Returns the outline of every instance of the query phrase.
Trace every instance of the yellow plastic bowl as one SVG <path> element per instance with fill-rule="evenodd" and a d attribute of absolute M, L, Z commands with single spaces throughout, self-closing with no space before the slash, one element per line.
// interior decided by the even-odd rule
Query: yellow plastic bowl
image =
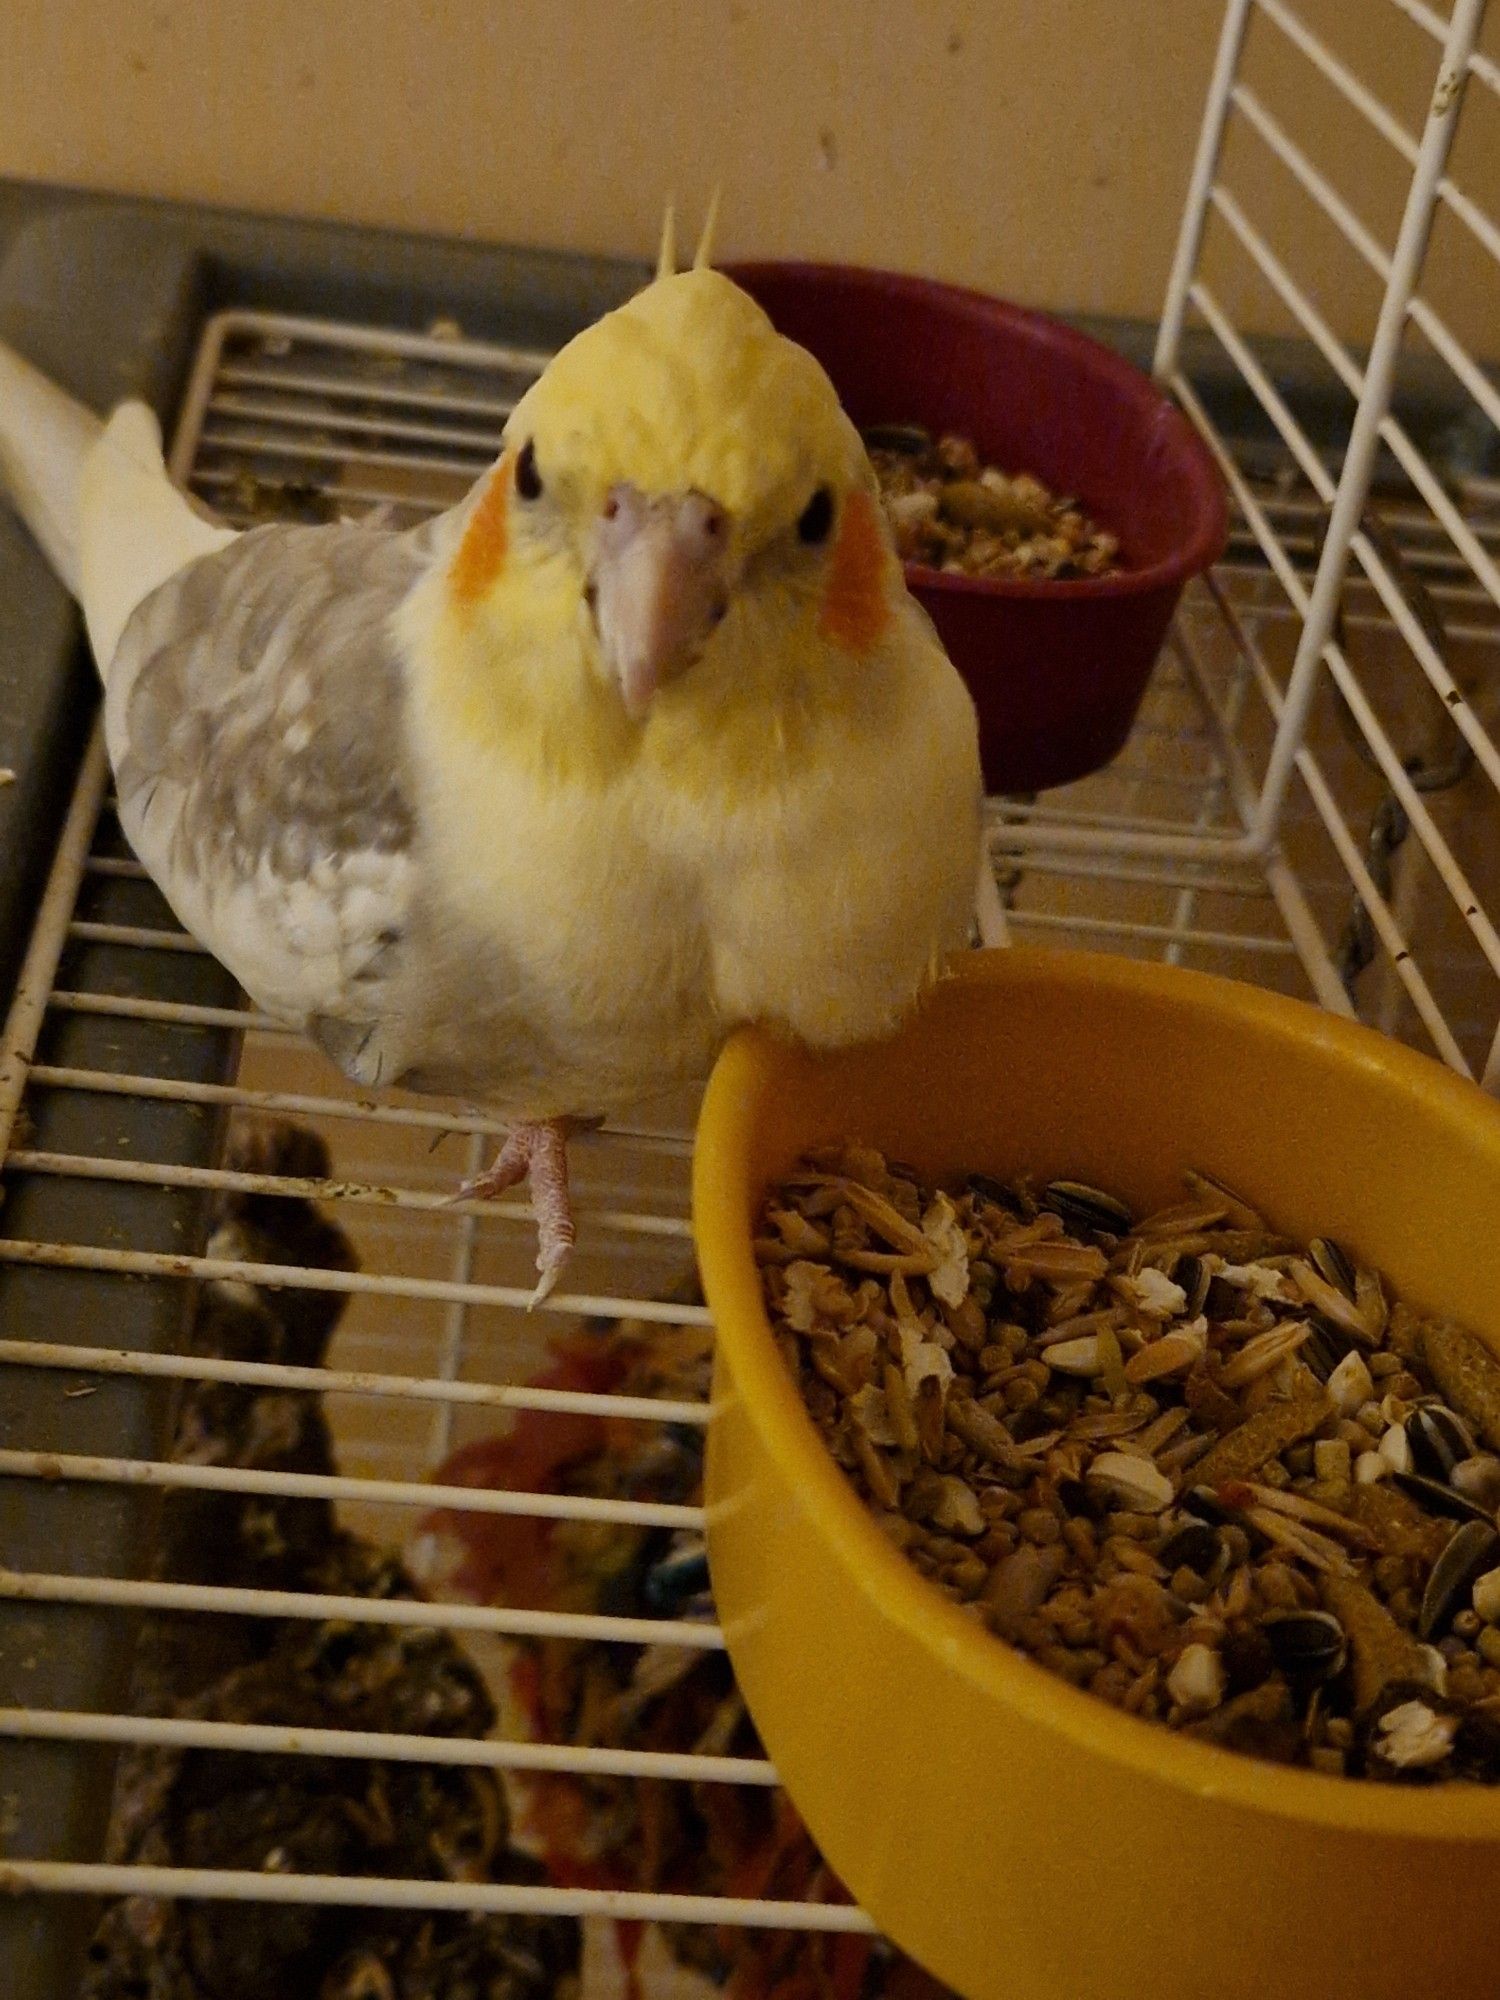
<path fill-rule="evenodd" d="M 927 1586 L 883 1538 L 823 1448 L 773 1348 L 753 1259 L 750 1228 L 763 1192 L 809 1144 L 856 1136 L 937 1175 L 961 1169 L 1078 1175 L 1147 1208 L 1176 1197 L 1185 1165 L 1219 1174 L 1293 1236 L 1332 1233 L 1384 1272 L 1403 1298 L 1459 1317 L 1500 1348 L 1500 1105 L 1427 1059 L 1311 1008 L 1224 980 L 1110 958 L 1017 951 L 967 959 L 892 1042 L 818 1060 L 750 1032 L 734 1038 L 715 1069 L 701 1116 L 694 1172 L 695 1233 L 718 1345 L 707 1471 L 710 1564 L 731 1656 L 757 1726 L 813 1836 L 861 1904 L 901 1947 L 973 2000 L 1414 2000 L 1421 1994 L 1500 1995 L 1500 1791 L 1397 1788 L 1286 1770 L 1178 1737 L 1074 1690 L 993 1638 Z"/>

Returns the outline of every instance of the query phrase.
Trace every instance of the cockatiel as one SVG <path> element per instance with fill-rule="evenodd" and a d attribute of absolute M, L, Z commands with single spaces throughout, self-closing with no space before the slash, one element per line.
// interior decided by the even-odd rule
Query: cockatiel
<path fill-rule="evenodd" d="M 259 1008 L 304 1030 L 356 1082 L 457 1096 L 514 1122 L 497 1161 L 464 1191 L 489 1196 L 529 1176 L 539 1229 L 540 1298 L 573 1244 L 564 1144 L 571 1127 L 703 1074 L 732 1026 L 756 1021 L 823 1048 L 888 1030 L 967 929 L 977 875 L 980 785 L 974 712 L 961 681 L 904 585 L 865 452 L 824 371 L 726 277 L 703 263 L 680 273 L 664 273 L 563 348 L 509 416 L 500 459 L 453 510 L 410 532 L 363 525 L 269 525 L 240 533 L 206 519 L 167 479 L 155 417 L 134 401 L 101 424 L 8 349 L 0 349 L 0 476 L 82 608 L 105 688 L 105 728 L 124 832 L 183 924 L 227 965 Z"/>

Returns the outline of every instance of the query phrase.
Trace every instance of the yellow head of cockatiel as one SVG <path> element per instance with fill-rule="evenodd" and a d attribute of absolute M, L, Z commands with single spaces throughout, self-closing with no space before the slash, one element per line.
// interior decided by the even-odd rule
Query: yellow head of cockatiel
<path fill-rule="evenodd" d="M 445 570 L 449 616 L 515 670 L 526 705 L 552 711 L 586 691 L 602 725 L 631 737 L 661 707 L 676 711 L 747 694 L 797 696 L 829 656 L 844 664 L 869 652 L 888 629 L 902 585 L 867 455 L 825 372 L 809 353 L 778 333 L 760 307 L 722 272 L 697 268 L 659 279 L 569 342 L 515 407 L 506 428 L 506 451 L 479 492 Z"/>

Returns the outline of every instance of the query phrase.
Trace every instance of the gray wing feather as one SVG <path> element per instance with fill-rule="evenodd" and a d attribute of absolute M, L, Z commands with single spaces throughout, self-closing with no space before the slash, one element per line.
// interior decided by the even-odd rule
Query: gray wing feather
<path fill-rule="evenodd" d="M 124 830 L 185 926 L 226 963 L 260 1007 L 302 1026 L 374 1023 L 406 929 L 414 876 L 413 823 L 403 721 L 404 683 L 390 618 L 431 557 L 436 523 L 409 535 L 350 525 L 260 528 L 192 564 L 143 600 L 124 630 L 108 683 L 106 726 Z"/>

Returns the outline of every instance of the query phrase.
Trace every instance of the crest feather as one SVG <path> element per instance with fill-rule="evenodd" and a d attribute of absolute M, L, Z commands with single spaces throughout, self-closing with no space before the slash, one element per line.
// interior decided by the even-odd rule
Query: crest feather
<path fill-rule="evenodd" d="M 720 184 L 716 184 L 712 191 L 692 265 L 695 270 L 707 268 L 711 261 L 714 236 L 718 220 L 721 192 Z"/>
<path fill-rule="evenodd" d="M 657 280 L 672 276 L 676 270 L 675 226 L 675 210 L 673 202 L 669 198 L 664 212 L 656 271 Z"/>

